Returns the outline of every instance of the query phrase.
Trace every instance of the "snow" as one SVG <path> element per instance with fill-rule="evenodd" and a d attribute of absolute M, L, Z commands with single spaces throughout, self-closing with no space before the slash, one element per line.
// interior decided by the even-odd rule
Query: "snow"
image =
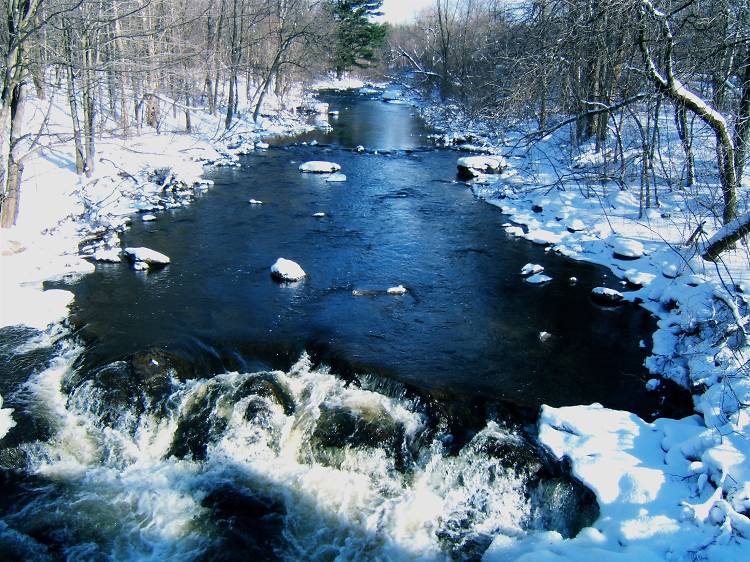
<path fill-rule="evenodd" d="M 339 171 L 342 167 L 340 165 L 332 162 L 322 161 L 310 161 L 304 163 L 299 166 L 299 170 L 302 172 L 313 173 L 330 173 Z"/>
<path fill-rule="evenodd" d="M 483 174 L 492 173 L 496 173 L 506 166 L 505 160 L 499 156 L 470 156 L 457 159 L 457 168 L 461 171 L 475 177 Z"/>
<path fill-rule="evenodd" d="M 544 271 L 544 267 L 538 264 L 528 263 L 523 266 L 520 272 L 520 275 L 527 276 L 540 273 Z"/>
<path fill-rule="evenodd" d="M 146 213 L 148 214 L 144 214 L 140 217 L 143 222 L 147 222 L 156 221 L 158 217 L 150 213 Z"/>
<path fill-rule="evenodd" d="M 387 290 L 387 294 L 390 295 L 401 295 L 406 294 L 407 290 L 403 285 L 399 285 L 397 286 L 388 288 Z"/>
<path fill-rule="evenodd" d="M 254 205 L 262 205 L 263 203 L 262 201 L 254 199 L 250 199 L 248 202 L 249 204 Z"/>
<path fill-rule="evenodd" d="M 312 215 L 312 216 L 316 218 L 322 218 L 326 217 L 326 213 L 324 212 L 317 212 Z"/>
<path fill-rule="evenodd" d="M 167 265 L 171 261 L 169 257 L 157 251 L 144 247 L 126 247 L 123 251 L 125 255 L 137 264 L 141 263 L 149 265 Z"/>
<path fill-rule="evenodd" d="M 325 181 L 328 182 L 346 182 L 348 177 L 344 174 L 340 173 L 332 173 L 331 175 L 327 177 Z"/>
<path fill-rule="evenodd" d="M 603 512 L 593 527 L 568 540 L 553 533 L 540 533 L 521 540 L 498 535 L 484 555 L 483 561 L 530 560 L 745 560 L 750 552 L 750 389 L 748 332 L 750 300 L 741 290 L 750 287 L 750 258 L 745 247 L 724 253 L 718 265 L 699 258 L 712 234 L 717 237 L 739 227 L 747 213 L 725 229 L 710 208 L 721 188 L 715 170 L 715 146 L 712 132 L 693 131 L 702 142 L 694 144 L 697 162 L 703 162 L 701 183 L 689 193 L 660 186 L 658 207 L 639 209 L 637 173 L 625 177 L 627 190 L 621 183 L 588 181 L 582 173 L 612 173 L 612 154 L 597 152 L 593 144 L 570 153 L 570 129 L 563 128 L 528 149 L 514 147 L 523 144 L 523 132 L 495 133 L 492 124 L 481 123 L 452 106 L 423 107 L 422 113 L 431 124 L 445 131 L 439 138 L 446 145 L 457 145 L 466 140 L 508 155 L 503 177 L 485 176 L 468 184 L 476 196 L 499 208 L 506 217 L 500 220 L 506 233 L 545 245 L 550 252 L 608 267 L 614 276 L 636 287 L 622 294 L 625 300 L 638 302 L 657 318 L 657 329 L 646 365 L 653 377 L 646 385 L 652 390 L 669 378 L 693 391 L 696 415 L 680 420 L 659 419 L 649 424 L 629 413 L 612 411 L 598 405 L 544 408 L 538 429 L 541 441 L 560 458 L 570 458 L 574 473 L 596 493 Z M 661 118 L 662 142 L 669 134 L 679 147 L 670 107 Z M 665 148 L 663 165 L 679 172 L 684 166 L 681 155 Z M 689 246 L 684 244 L 702 221 L 708 234 Z M 740 198 L 746 200 L 750 183 L 746 176 Z M 638 130 L 629 133 L 638 140 Z"/>
<path fill-rule="evenodd" d="M 612 242 L 613 253 L 616 257 L 620 257 L 632 259 L 641 258 L 644 254 L 644 246 L 639 241 L 625 238 L 617 238 Z"/>
<path fill-rule="evenodd" d="M 525 278 L 524 281 L 530 284 L 541 284 L 546 283 L 552 280 L 552 278 L 546 275 L 538 273 L 540 274 L 535 274 Z"/>
<path fill-rule="evenodd" d="M 299 281 L 307 275 L 298 263 L 284 258 L 278 258 L 271 268 L 271 273 L 274 278 L 281 281 L 290 282 L 294 282 Z"/>
<path fill-rule="evenodd" d="M 616 304 L 621 302 L 624 300 L 624 296 L 620 291 L 605 287 L 595 287 L 591 292 L 592 296 L 596 302 L 607 304 Z"/>

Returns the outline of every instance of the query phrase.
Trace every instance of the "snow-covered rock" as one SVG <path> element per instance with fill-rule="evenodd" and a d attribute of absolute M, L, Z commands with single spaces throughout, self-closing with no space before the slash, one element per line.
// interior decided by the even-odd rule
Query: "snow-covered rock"
<path fill-rule="evenodd" d="M 591 293 L 592 299 L 599 304 L 608 305 L 614 305 L 619 304 L 624 300 L 624 296 L 620 291 L 605 287 L 595 287 Z"/>
<path fill-rule="evenodd" d="M 544 274 L 538 273 L 525 278 L 524 281 L 531 284 L 541 284 L 546 283 L 552 280 L 552 278 Z"/>
<path fill-rule="evenodd" d="M 260 141 L 260 142 L 255 143 L 255 149 L 262 150 L 266 150 L 270 148 L 270 146 L 268 143 Z"/>
<path fill-rule="evenodd" d="M 254 199 L 250 199 L 248 202 L 249 204 L 254 205 L 262 205 L 263 203 L 262 201 Z"/>
<path fill-rule="evenodd" d="M 283 258 L 278 258 L 271 268 L 271 274 L 274 279 L 286 282 L 294 282 L 303 279 L 306 275 L 305 271 L 294 261 Z"/>
<path fill-rule="evenodd" d="M 482 174 L 491 174 L 501 172 L 506 166 L 505 160 L 500 156 L 470 156 L 457 159 L 458 172 L 461 177 L 472 178 L 476 177 Z"/>
<path fill-rule="evenodd" d="M 364 153 L 366 149 L 365 148 L 363 145 L 358 145 L 355 149 L 356 152 L 359 153 Z"/>
<path fill-rule="evenodd" d="M 331 175 L 327 177 L 325 181 L 328 182 L 345 182 L 347 181 L 347 177 L 345 174 L 341 173 L 332 173 Z"/>
<path fill-rule="evenodd" d="M 538 337 L 540 343 L 545 343 L 551 340 L 552 338 L 552 334 L 548 332 L 544 331 L 540 331 Z"/>
<path fill-rule="evenodd" d="M 316 218 L 322 218 L 326 217 L 326 213 L 324 212 L 317 212 L 312 215 L 312 216 Z"/>
<path fill-rule="evenodd" d="M 638 269 L 631 268 L 625 271 L 625 279 L 631 284 L 643 287 L 647 286 L 657 277 L 654 274 L 638 270 Z"/>
<path fill-rule="evenodd" d="M 397 286 L 388 288 L 387 290 L 387 294 L 392 295 L 401 295 L 406 294 L 407 290 L 403 285 L 399 285 Z"/>
<path fill-rule="evenodd" d="M 616 238 L 612 245 L 614 258 L 636 259 L 642 257 L 645 250 L 643 244 L 636 240 L 624 238 Z"/>
<path fill-rule="evenodd" d="M 112 263 L 119 263 L 121 260 L 121 250 L 118 248 L 99 248 L 91 255 L 91 259 L 99 262 Z"/>
<path fill-rule="evenodd" d="M 577 232 L 582 231 L 586 229 L 586 224 L 580 219 L 576 219 L 569 220 L 566 224 L 567 229 L 572 232 Z"/>
<path fill-rule="evenodd" d="M 330 173 L 339 171 L 341 168 L 340 164 L 324 161 L 309 161 L 300 165 L 298 169 L 302 172 L 313 173 Z"/>
<path fill-rule="evenodd" d="M 144 264 L 147 266 L 163 266 L 169 264 L 171 260 L 168 256 L 151 249 L 144 247 L 126 247 L 123 251 L 126 256 L 133 261 L 137 269 L 147 269 L 138 264 Z"/>
<path fill-rule="evenodd" d="M 141 220 L 144 222 L 156 221 L 158 219 L 157 218 L 154 214 L 148 213 L 141 216 Z"/>
<path fill-rule="evenodd" d="M 544 271 L 544 267 L 538 264 L 528 263 L 523 266 L 520 272 L 521 276 L 527 276 L 536 274 L 540 273 Z"/>

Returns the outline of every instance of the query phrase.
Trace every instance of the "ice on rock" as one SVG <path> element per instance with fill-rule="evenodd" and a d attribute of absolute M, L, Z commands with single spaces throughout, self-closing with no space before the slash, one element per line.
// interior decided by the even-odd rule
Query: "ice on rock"
<path fill-rule="evenodd" d="M 143 215 L 142 214 L 141 220 L 144 222 L 148 222 L 157 220 L 157 217 L 153 214 L 148 213 Z"/>
<path fill-rule="evenodd" d="M 546 283 L 552 280 L 552 278 L 546 275 L 539 273 L 531 276 L 524 279 L 525 282 L 532 284 L 541 284 Z"/>
<path fill-rule="evenodd" d="M 527 276 L 536 274 L 540 273 L 544 271 L 544 267 L 538 264 L 528 263 L 523 266 L 520 272 L 521 276 Z"/>
<path fill-rule="evenodd" d="M 291 260 L 283 258 L 278 258 L 271 268 L 271 274 L 274 279 L 286 282 L 295 282 L 304 278 L 306 274 L 299 264 Z"/>
<path fill-rule="evenodd" d="M 406 294 L 407 290 L 403 285 L 399 285 L 397 286 L 388 288 L 387 290 L 387 294 L 392 295 L 401 295 Z"/>
<path fill-rule="evenodd" d="M 639 241 L 625 238 L 616 238 L 612 245 L 614 258 L 636 259 L 642 257 L 645 250 L 643 246 Z"/>
<path fill-rule="evenodd" d="M 262 205 L 263 203 L 262 201 L 254 199 L 250 199 L 249 202 L 249 204 L 254 205 Z"/>
<path fill-rule="evenodd" d="M 360 153 L 364 153 L 365 151 L 365 147 L 361 145 L 358 145 L 355 149 L 356 152 Z"/>
<path fill-rule="evenodd" d="M 460 177 L 473 178 L 483 174 L 489 174 L 501 172 L 506 166 L 506 161 L 500 156 L 470 156 L 457 159 L 457 166 Z"/>
<path fill-rule="evenodd" d="M 312 215 L 312 216 L 316 218 L 322 218 L 326 217 L 326 213 L 322 212 L 317 212 Z"/>
<path fill-rule="evenodd" d="M 325 181 L 328 182 L 345 182 L 347 181 L 347 177 L 345 174 L 341 173 L 334 173 L 327 177 Z"/>
<path fill-rule="evenodd" d="M 170 258 L 167 256 L 154 250 L 144 247 L 128 247 L 123 250 L 126 256 L 134 262 L 134 268 L 138 270 L 147 269 L 151 266 L 163 266 L 170 263 Z"/>
<path fill-rule="evenodd" d="M 324 161 L 309 161 L 300 165 L 298 169 L 302 172 L 313 173 L 331 173 L 339 171 L 341 168 L 340 164 Z"/>
<path fill-rule="evenodd" d="M 608 305 L 615 305 L 620 303 L 624 300 L 624 296 L 620 291 L 605 287 L 595 287 L 591 293 L 592 299 L 599 304 Z"/>

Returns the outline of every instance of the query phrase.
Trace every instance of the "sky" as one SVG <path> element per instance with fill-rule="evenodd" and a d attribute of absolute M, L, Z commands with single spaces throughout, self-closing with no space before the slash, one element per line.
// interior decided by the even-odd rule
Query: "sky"
<path fill-rule="evenodd" d="M 433 3 L 433 0 L 384 0 L 381 11 L 385 14 L 383 20 L 392 23 L 403 23 L 408 22 L 418 13 L 423 9 Z"/>

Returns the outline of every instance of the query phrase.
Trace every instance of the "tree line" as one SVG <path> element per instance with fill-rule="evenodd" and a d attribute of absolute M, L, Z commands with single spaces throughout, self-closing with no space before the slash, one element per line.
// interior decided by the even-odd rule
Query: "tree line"
<path fill-rule="evenodd" d="M 750 232 L 748 201 L 742 198 L 741 181 L 746 168 L 750 128 L 750 7 L 745 0 L 438 0 L 411 25 L 396 28 L 389 37 L 393 64 L 410 74 L 410 85 L 427 94 L 458 103 L 471 115 L 510 126 L 532 122 L 536 131 L 529 139 L 540 138 L 570 124 L 572 146 L 592 145 L 607 161 L 603 179 L 625 185 L 631 174 L 636 173 L 642 210 L 659 205 L 659 187 L 697 194 L 711 175 L 719 179 L 714 199 L 704 204 L 723 229 L 708 242 L 703 257 L 713 260 Z M 708 133 L 716 149 L 709 173 L 697 174 L 695 151 Z M 679 143 L 672 152 L 681 158 L 661 158 L 667 140 L 665 114 Z M 624 129 L 636 131 L 637 152 L 623 145 Z"/>
<path fill-rule="evenodd" d="M 0 100 L 0 227 L 13 226 L 17 216 L 24 162 L 44 131 L 28 130 L 24 116 L 29 95 L 41 100 L 62 93 L 71 117 L 70 134 L 65 140 L 74 144 L 76 172 L 91 176 L 96 164 L 96 141 L 105 129 L 116 129 L 128 135 L 148 126 L 159 131 L 166 112 L 181 112 L 187 132 L 192 129 L 191 115 L 197 108 L 221 116 L 225 129 L 231 130 L 236 121 L 241 96 L 248 102 L 254 119 L 261 117 L 265 99 L 271 92 L 282 99 L 298 83 L 333 68 L 340 74 L 352 68 L 369 66 L 386 30 L 369 17 L 377 13 L 383 0 L 3 0 L 0 34 L 2 89 Z"/>

